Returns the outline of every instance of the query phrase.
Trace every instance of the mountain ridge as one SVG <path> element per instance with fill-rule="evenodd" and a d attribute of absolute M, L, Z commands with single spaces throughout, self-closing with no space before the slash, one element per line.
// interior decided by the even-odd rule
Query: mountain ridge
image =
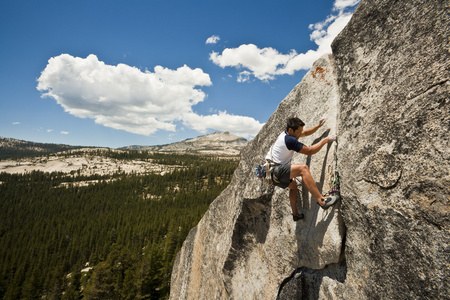
<path fill-rule="evenodd" d="M 162 145 L 148 146 L 134 145 L 118 148 L 120 150 L 142 150 L 147 151 L 170 152 L 187 152 L 203 154 L 210 154 L 215 153 L 233 155 L 238 155 L 243 147 L 247 144 L 247 140 L 225 131 L 226 132 L 215 132 L 211 134 L 204 135 L 193 138 L 189 138 L 181 141 Z"/>
<path fill-rule="evenodd" d="M 245 139 L 237 136 L 227 131 L 221 132 L 216 132 L 191 138 L 176 142 L 167 144 L 150 146 L 140 145 L 132 145 L 120 147 L 115 149 L 107 147 L 95 146 L 75 146 L 63 144 L 34 142 L 12 138 L 0 137 L 0 159 L 19 158 L 36 156 L 56 153 L 64 151 L 80 149 L 86 148 L 91 149 L 107 149 L 127 151 L 143 151 L 166 152 L 188 152 L 194 154 L 207 154 L 232 155 L 239 155 L 240 150 L 249 142 Z"/>
<path fill-rule="evenodd" d="M 22 140 L 13 138 L 0 137 L 0 159 L 19 158 L 33 156 L 50 154 L 64 151 L 85 148 L 92 148 L 88 146 L 74 146 L 62 144 L 46 143 L 35 142 Z"/>
<path fill-rule="evenodd" d="M 213 156 L 233 159 L 239 155 L 242 148 L 247 144 L 247 140 L 236 136 L 228 132 L 214 132 L 216 133 L 201 136 L 175 143 L 161 146 L 131 146 L 114 149 L 99 147 L 70 146 L 59 144 L 50 144 L 30 142 L 8 138 L 0 138 L 0 172 L 15 174 L 35 171 L 50 172 L 75 173 L 83 175 L 92 175 L 109 176 L 117 172 L 142 174 L 155 173 L 164 174 L 173 170 L 176 166 L 169 167 L 155 162 L 148 157 L 155 153 L 160 153 L 164 155 L 184 155 Z M 130 156 L 137 156 L 133 159 L 121 159 Z"/>

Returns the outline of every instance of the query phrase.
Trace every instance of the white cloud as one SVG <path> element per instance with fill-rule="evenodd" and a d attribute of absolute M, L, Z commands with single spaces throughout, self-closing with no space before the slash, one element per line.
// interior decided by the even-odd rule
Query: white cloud
<path fill-rule="evenodd" d="M 343 10 L 349 7 L 352 7 L 357 5 L 361 0 L 336 0 L 334 4 L 334 9 L 337 10 Z"/>
<path fill-rule="evenodd" d="M 51 58 L 38 79 L 37 89 L 43 93 L 42 97 L 51 97 L 69 113 L 80 118 L 93 118 L 96 123 L 113 128 L 147 136 L 159 130 L 175 131 L 176 127 L 175 122 L 180 121 L 191 124 L 190 120 L 194 120 L 193 106 L 205 100 L 206 94 L 199 87 L 212 85 L 209 75 L 205 73 L 200 69 L 191 69 L 185 65 L 175 70 L 156 66 L 153 71 L 142 71 L 137 68 L 122 64 L 116 66 L 108 65 L 101 61 L 94 55 L 90 55 L 86 58 L 73 57 L 67 54 L 62 54 L 56 57 Z M 218 130 L 227 130 L 234 133 L 242 131 L 245 126 L 235 125 L 236 130 L 224 128 L 222 119 L 240 120 L 244 123 L 248 123 L 248 117 L 230 116 L 225 113 L 217 117 L 213 121 L 200 124 L 194 122 L 196 130 L 203 131 L 208 128 Z M 245 136 L 252 136 L 259 132 L 252 127 L 247 129 Z M 198 120 L 209 116 L 197 116 Z"/>
<path fill-rule="evenodd" d="M 326 20 L 324 24 L 320 23 L 315 24 L 312 26 L 316 29 L 310 35 L 311 40 L 315 42 L 318 46 L 317 52 L 321 52 L 325 53 L 327 52 L 331 53 L 331 44 L 335 37 L 338 35 L 351 19 L 352 13 L 340 13 L 339 16 L 332 16 Z"/>
<path fill-rule="evenodd" d="M 210 37 L 206 40 L 205 44 L 216 44 L 220 39 L 220 37 L 216 35 L 214 35 Z"/>
<path fill-rule="evenodd" d="M 240 73 L 243 77 L 248 77 L 248 72 L 250 71 L 256 78 L 267 81 L 268 80 L 274 79 L 274 75 L 277 75 L 284 66 L 297 54 L 294 50 L 289 54 L 285 55 L 272 48 L 266 48 L 260 49 L 256 46 L 252 44 L 247 44 L 231 49 L 226 49 L 220 54 L 216 52 L 212 52 L 209 59 L 222 68 L 229 67 L 244 68 L 250 70 L 248 71 L 244 71 Z"/>
<path fill-rule="evenodd" d="M 240 73 L 239 74 L 237 78 L 237 81 L 240 82 L 246 82 L 250 80 L 250 77 L 252 73 L 248 71 L 244 71 Z"/>
<path fill-rule="evenodd" d="M 256 45 L 250 44 L 245 44 L 235 48 L 227 48 L 220 54 L 214 51 L 210 53 L 210 60 L 217 65 L 223 68 L 228 67 L 234 67 L 237 69 L 244 69 L 239 74 L 237 78 L 237 82 L 244 82 L 249 80 L 251 75 L 262 81 L 274 80 L 277 75 L 294 74 L 296 71 L 309 69 L 316 60 L 326 53 L 331 53 L 331 44 L 334 39 L 350 20 L 352 13 L 343 12 L 347 7 L 351 7 L 359 3 L 360 0 L 336 0 L 334 4 L 334 10 L 338 10 L 337 14 L 328 16 L 324 21 L 309 25 L 309 29 L 314 31 L 310 34 L 310 38 L 317 46 L 317 50 L 310 50 L 304 53 L 298 53 L 292 49 L 290 53 L 284 54 L 280 53 L 275 49 L 268 47 L 260 49 Z"/>
<path fill-rule="evenodd" d="M 53 129 L 47 129 L 46 131 L 50 133 L 51 131 L 52 133 Z"/>
<path fill-rule="evenodd" d="M 18 122 L 12 122 L 12 125 L 20 125 L 22 123 Z"/>
<path fill-rule="evenodd" d="M 70 133 L 66 131 L 61 131 L 60 133 L 64 135 L 68 135 Z"/>

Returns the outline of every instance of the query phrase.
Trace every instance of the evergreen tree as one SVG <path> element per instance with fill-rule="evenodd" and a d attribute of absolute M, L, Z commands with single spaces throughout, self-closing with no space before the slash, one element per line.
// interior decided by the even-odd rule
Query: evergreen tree
<path fill-rule="evenodd" d="M 62 297 L 62 300 L 75 300 L 82 299 L 81 290 L 81 276 L 82 278 L 81 272 L 75 272 L 71 274 L 71 280 L 66 291 Z"/>
<path fill-rule="evenodd" d="M 0 173 L 0 260 L 0 299 L 77 299 L 81 298 L 92 299 L 167 299 L 170 289 L 170 277 L 175 257 L 188 233 L 196 225 L 211 203 L 230 181 L 237 160 L 222 160 L 212 157 L 139 153 L 129 153 L 123 156 L 132 159 L 149 159 L 183 167 L 167 173 L 163 176 L 156 174 L 137 175 L 120 173 L 109 176 L 73 176 L 69 174 L 35 172 L 24 174 L 12 174 Z M 96 185 L 78 186 L 78 181 L 95 180 L 104 180 Z M 93 270 L 79 273 L 88 261 Z M 107 154 L 122 159 L 115 151 Z M 72 185 L 64 187 L 59 185 L 69 181 Z"/>

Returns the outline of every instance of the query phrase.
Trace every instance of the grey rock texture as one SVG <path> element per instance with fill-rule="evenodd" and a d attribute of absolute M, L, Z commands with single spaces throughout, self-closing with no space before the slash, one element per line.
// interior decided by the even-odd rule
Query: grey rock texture
<path fill-rule="evenodd" d="M 240 163 L 229 186 L 211 205 L 208 211 L 198 225 L 189 235 L 175 263 L 172 276 L 171 299 L 275 299 L 281 285 L 298 266 L 314 270 L 336 265 L 340 266 L 343 259 L 342 251 L 345 232 L 339 204 L 333 209 L 325 211 L 321 209 L 307 191 L 299 184 L 298 208 L 307 215 L 303 221 L 294 222 L 292 218 L 288 190 L 272 187 L 266 188 L 253 173 L 254 166 L 263 162 L 267 152 L 278 136 L 285 128 L 286 118 L 294 116 L 301 117 L 308 127 L 317 125 L 324 115 L 328 118 L 326 124 L 317 133 L 301 140 L 307 145 L 313 144 L 325 136 L 336 132 L 337 122 L 338 89 L 332 56 L 326 55 L 317 61 L 303 79 L 282 102 L 257 136 L 242 150 Z M 331 189 L 336 165 L 335 144 L 331 144 L 312 157 L 298 154 L 293 159 L 292 163 L 303 163 L 308 165 L 320 189 L 325 193 Z M 308 241 L 304 242 L 309 230 Z M 301 253 L 303 259 L 299 259 Z"/>
<path fill-rule="evenodd" d="M 213 203 L 196 228 L 190 232 L 174 264 L 170 299 L 450 299 L 450 175 L 449 131 L 450 127 L 449 41 L 449 16 L 448 1 L 387 0 L 367 1 L 362 0 L 351 21 L 332 44 L 333 55 L 326 55 L 317 61 L 303 79 L 281 103 L 260 132 L 241 152 L 241 160 L 230 185 Z M 266 153 L 281 131 L 288 117 L 298 116 L 309 126 L 316 125 L 324 114 L 328 117 L 327 124 L 312 136 L 301 140 L 308 145 L 329 134 L 338 133 L 338 140 L 310 158 L 297 153 L 292 162 L 307 164 L 319 188 L 324 192 L 329 191 L 335 170 L 340 176 L 342 201 L 328 211 L 322 211 L 300 183 L 299 209 L 306 214 L 305 220 L 293 223 L 288 197 L 288 190 L 262 186 L 253 173 L 254 166 L 262 162 Z"/>
<path fill-rule="evenodd" d="M 342 178 L 343 210 L 347 231 L 345 252 L 347 265 L 346 288 L 342 298 L 389 299 L 450 299 L 450 208 L 449 204 L 450 186 L 450 103 L 449 91 L 450 63 L 448 34 L 450 30 L 449 1 L 362 1 L 348 25 L 333 42 L 332 48 L 336 63 L 340 94 L 338 168 Z"/>

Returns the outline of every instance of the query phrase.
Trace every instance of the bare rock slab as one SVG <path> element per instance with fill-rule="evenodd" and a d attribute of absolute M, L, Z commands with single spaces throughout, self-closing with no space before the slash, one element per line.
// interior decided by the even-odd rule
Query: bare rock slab
<path fill-rule="evenodd" d="M 342 298 L 351 299 L 445 299 L 450 297 L 450 236 L 449 232 L 450 162 L 449 138 L 450 134 L 450 63 L 448 34 L 450 30 L 448 1 L 395 1 L 380 0 L 361 2 L 348 25 L 334 41 L 332 47 L 338 75 L 340 99 L 339 119 L 340 145 L 338 149 L 338 168 L 342 178 L 343 211 L 347 232 L 345 253 L 347 264 L 346 288 Z"/>
<path fill-rule="evenodd" d="M 450 96 L 449 11 L 448 0 L 362 0 L 349 23 L 332 44 L 333 54 L 320 58 L 302 80 L 280 104 L 258 135 L 242 150 L 241 160 L 230 185 L 212 204 L 198 226 L 191 231 L 176 260 L 172 274 L 171 299 L 305 299 L 450 299 Z M 262 162 L 267 151 L 285 125 L 286 117 L 298 116 L 309 126 L 316 125 L 323 115 L 328 116 L 327 128 L 302 142 L 309 145 L 328 134 L 338 133 L 338 142 L 310 157 L 296 155 L 292 162 L 307 164 L 321 191 L 326 193 L 335 172 L 339 172 L 342 201 L 330 211 L 321 211 L 303 187 L 300 192 L 299 208 L 307 215 L 304 221 L 292 222 L 287 190 L 263 187 L 253 173 L 254 166 Z"/>
<path fill-rule="evenodd" d="M 281 284 L 297 268 L 304 267 L 314 270 L 339 263 L 343 260 L 342 252 L 345 230 L 339 204 L 334 208 L 324 212 L 301 184 L 299 186 L 300 192 L 297 208 L 306 214 L 305 220 L 296 223 L 292 220 L 288 190 L 263 186 L 253 173 L 254 166 L 263 162 L 266 154 L 280 132 L 284 130 L 287 118 L 295 116 L 299 117 L 306 123 L 306 127 L 316 126 L 323 115 L 327 117 L 326 125 L 314 135 L 301 141 L 307 145 L 311 145 L 327 135 L 336 133 L 339 100 L 335 68 L 332 56 L 327 54 L 315 63 L 312 69 L 282 102 L 258 135 L 243 149 L 240 163 L 229 186 L 211 205 L 209 210 L 196 228 L 190 233 L 175 263 L 172 276 L 171 299 L 274 299 L 277 295 Z M 298 153 L 293 159 L 292 163 L 302 163 L 308 165 L 320 189 L 324 192 L 330 190 L 336 169 L 336 144 L 323 148 L 321 153 L 310 157 Z"/>

